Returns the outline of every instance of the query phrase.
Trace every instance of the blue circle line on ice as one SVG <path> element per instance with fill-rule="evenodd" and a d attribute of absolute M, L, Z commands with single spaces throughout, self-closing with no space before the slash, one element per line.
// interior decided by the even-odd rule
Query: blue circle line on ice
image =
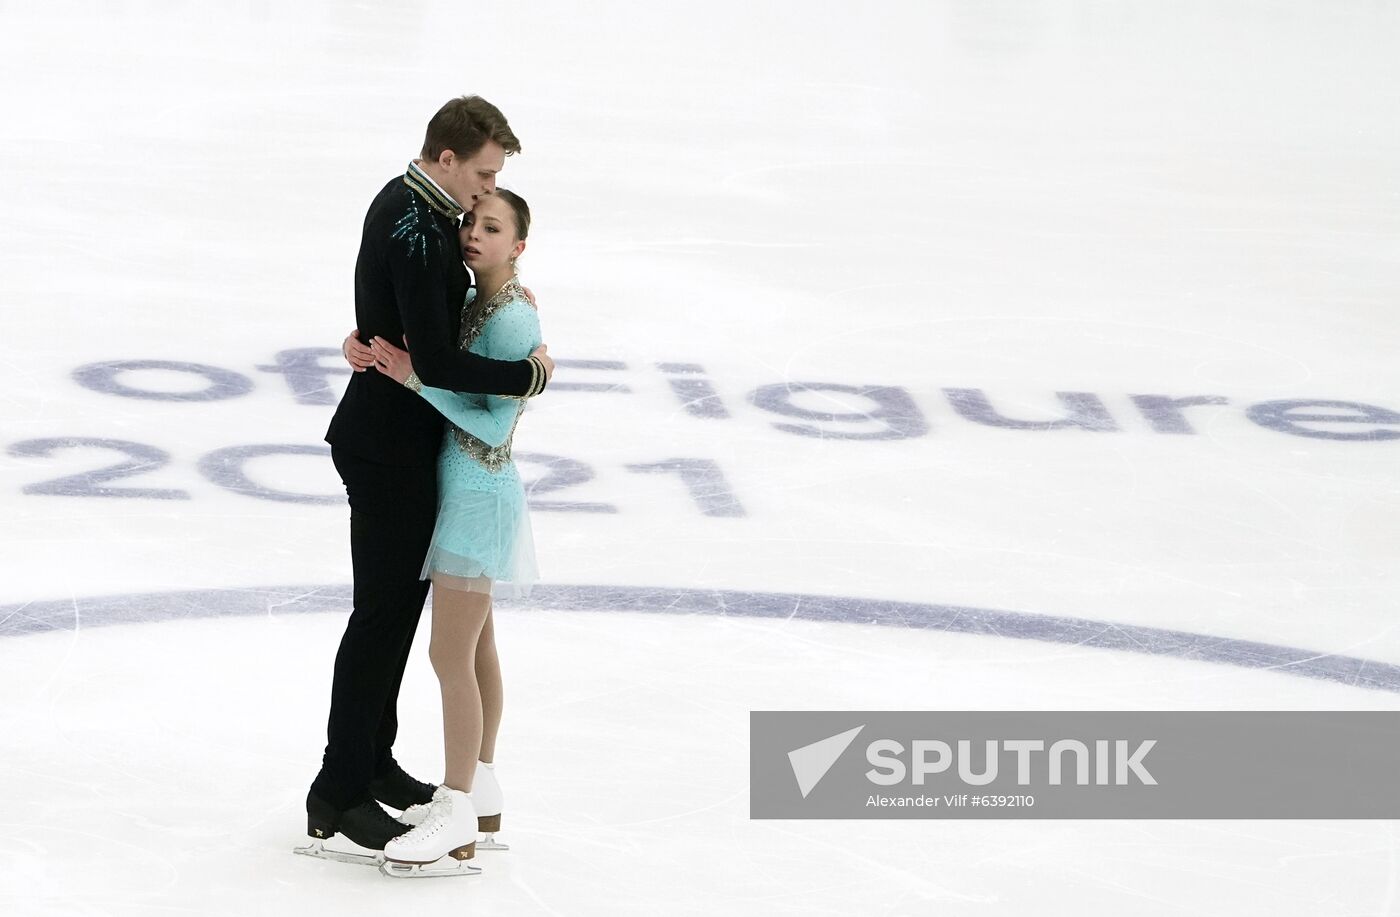
<path fill-rule="evenodd" d="M 839 596 L 630 586 L 555 585 L 536 587 L 526 607 L 539 610 L 604 611 L 794 619 L 902 627 L 1082 646 L 1267 670 L 1358 687 L 1400 693 L 1400 666 L 1360 658 L 1211 635 L 1078 618 L 1012 611 Z M 0 637 L 79 629 L 97 626 L 245 615 L 275 615 L 350 611 L 352 590 L 348 584 L 220 589 L 75 598 L 0 606 Z"/>

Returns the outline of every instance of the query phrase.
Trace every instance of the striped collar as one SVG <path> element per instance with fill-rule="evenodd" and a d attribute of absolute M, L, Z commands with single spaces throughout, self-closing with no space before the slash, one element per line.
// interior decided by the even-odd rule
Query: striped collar
<path fill-rule="evenodd" d="M 404 182 L 420 196 L 434 211 L 453 219 L 461 218 L 465 210 L 415 161 L 410 163 L 404 177 Z"/>

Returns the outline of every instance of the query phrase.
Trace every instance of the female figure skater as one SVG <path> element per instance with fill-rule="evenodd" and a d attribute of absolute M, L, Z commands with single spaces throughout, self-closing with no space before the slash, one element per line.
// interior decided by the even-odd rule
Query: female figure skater
<path fill-rule="evenodd" d="M 502 685 L 492 622 L 492 590 L 507 585 L 519 596 L 538 578 L 524 489 L 510 454 L 513 431 L 526 403 L 523 399 L 452 392 L 423 386 L 413 371 L 410 354 L 377 336 L 370 347 L 376 369 L 418 392 L 450 420 L 438 459 L 438 519 L 421 575 L 432 581 L 432 623 L 429 657 L 440 682 L 446 764 L 444 780 L 424 813 L 419 806 L 406 812 L 404 820 L 420 824 L 384 847 L 389 863 L 427 864 L 450 854 L 459 861 L 473 858 L 478 830 L 490 837 L 499 828 L 502 798 L 492 767 L 502 708 Z M 465 216 L 459 235 L 465 260 L 476 276 L 476 295 L 464 307 L 460 347 L 492 359 L 523 359 L 541 344 L 537 314 L 516 276 L 515 263 L 525 248 L 530 219 L 527 202 L 506 189 L 481 198 Z"/>

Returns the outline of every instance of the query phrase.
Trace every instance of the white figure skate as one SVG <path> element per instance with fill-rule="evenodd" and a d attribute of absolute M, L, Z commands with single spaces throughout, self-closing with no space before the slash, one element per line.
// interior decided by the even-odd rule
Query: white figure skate
<path fill-rule="evenodd" d="M 485 836 L 477 841 L 477 850 L 508 850 L 509 846 L 496 840 L 495 833 L 500 830 L 503 807 L 503 793 L 494 773 L 494 764 L 478 762 L 473 781 L 473 800 L 478 818 L 478 830 Z"/>
<path fill-rule="evenodd" d="M 509 845 L 496 840 L 495 834 L 500 828 L 503 805 L 503 794 L 494 772 L 494 764 L 478 762 L 473 782 L 472 799 L 478 818 L 478 831 L 485 835 L 477 841 L 476 850 L 509 850 Z M 415 805 L 404 811 L 398 820 L 411 825 L 419 825 L 427 816 L 429 805 Z"/>
<path fill-rule="evenodd" d="M 482 870 L 465 862 L 475 856 L 477 818 L 471 795 L 440 785 L 427 809 L 426 817 L 410 831 L 388 842 L 384 849 L 385 861 L 380 870 L 387 876 L 398 878 L 479 875 Z"/>

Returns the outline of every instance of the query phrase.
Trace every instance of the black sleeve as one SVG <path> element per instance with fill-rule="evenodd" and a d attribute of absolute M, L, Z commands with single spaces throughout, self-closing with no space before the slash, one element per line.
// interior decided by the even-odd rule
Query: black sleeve
<path fill-rule="evenodd" d="M 460 392 L 529 397 L 542 389 L 539 371 L 530 360 L 496 361 L 455 347 L 456 329 L 450 325 L 450 317 L 458 314 L 461 304 L 447 304 L 446 286 L 440 280 L 444 271 L 445 246 L 441 232 L 435 225 L 422 225 L 417 231 L 391 238 L 385 255 L 400 318 L 414 370 L 424 385 Z"/>

